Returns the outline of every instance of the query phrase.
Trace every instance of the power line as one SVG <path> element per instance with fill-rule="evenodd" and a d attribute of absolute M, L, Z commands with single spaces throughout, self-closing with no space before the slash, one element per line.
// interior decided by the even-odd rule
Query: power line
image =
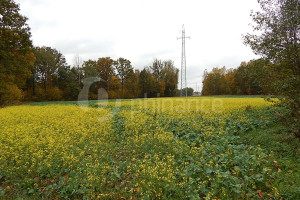
<path fill-rule="evenodd" d="M 187 38 L 185 35 L 185 29 L 183 24 L 182 29 L 182 37 L 177 38 L 177 40 L 180 39 L 182 39 L 182 46 L 181 63 L 181 85 L 180 96 L 187 96 L 187 87 L 186 70 L 186 59 L 185 44 L 185 40 L 186 38 L 190 39 L 189 35 Z M 183 88 L 185 88 L 185 92 L 184 93 Z"/>

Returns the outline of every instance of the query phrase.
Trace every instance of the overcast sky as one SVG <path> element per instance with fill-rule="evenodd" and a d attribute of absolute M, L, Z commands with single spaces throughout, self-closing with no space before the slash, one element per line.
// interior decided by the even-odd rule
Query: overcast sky
<path fill-rule="evenodd" d="M 182 24 L 185 24 L 186 36 L 192 37 L 186 41 L 186 54 L 188 87 L 201 88 L 202 76 L 205 69 L 210 70 L 214 67 L 236 68 L 243 61 L 248 61 L 257 57 L 252 53 L 251 49 L 243 44 L 242 35 L 252 31 L 251 24 L 250 10 L 259 10 L 259 6 L 256 0 L 105 0 L 14 0 L 20 4 L 22 14 L 29 18 L 28 23 L 31 29 L 33 44 L 37 46 L 49 46 L 58 50 L 66 57 L 68 64 L 73 65 L 75 54 L 79 55 L 83 60 L 94 59 L 108 56 L 114 59 L 122 57 L 130 60 L 134 68 L 141 69 L 152 62 L 154 58 L 174 61 L 176 67 L 180 69 L 181 65 L 181 41 L 176 39 L 181 35 Z"/>

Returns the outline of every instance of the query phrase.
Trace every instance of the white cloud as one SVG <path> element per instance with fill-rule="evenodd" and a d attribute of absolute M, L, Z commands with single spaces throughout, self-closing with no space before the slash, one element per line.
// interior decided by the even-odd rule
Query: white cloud
<path fill-rule="evenodd" d="M 188 85 L 195 88 L 196 82 L 200 85 L 204 69 L 209 69 L 225 66 L 229 68 L 236 67 L 242 62 L 255 58 L 249 47 L 244 46 L 242 42 L 242 35 L 252 30 L 248 24 L 252 22 L 249 15 L 251 9 L 257 10 L 259 6 L 255 0 L 212 0 L 208 1 L 192 0 L 113 0 L 109 1 L 99 0 L 15 0 L 20 4 L 22 13 L 29 18 L 28 24 L 31 28 L 33 43 L 38 46 L 50 46 L 60 51 L 66 56 L 68 63 L 72 64 L 74 56 L 78 54 L 85 60 L 108 56 L 114 58 L 123 57 L 129 59 L 135 68 L 141 68 L 149 64 L 154 58 L 174 60 L 176 66 L 180 69 L 181 41 L 176 39 L 179 35 L 183 23 L 186 28 L 186 35 L 192 38 L 186 41 Z"/>

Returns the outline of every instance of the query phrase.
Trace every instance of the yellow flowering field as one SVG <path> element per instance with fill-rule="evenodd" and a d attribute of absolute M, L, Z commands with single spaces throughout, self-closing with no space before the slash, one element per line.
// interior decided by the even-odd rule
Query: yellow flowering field
<path fill-rule="evenodd" d="M 271 167 L 272 158 L 261 148 L 238 143 L 236 133 L 268 125 L 274 118 L 275 108 L 261 98 L 213 98 L 195 97 L 193 98 L 168 98 L 121 100 L 102 102 L 92 102 L 89 107 L 77 105 L 27 105 L 8 107 L 0 110 L 0 196 L 7 197 L 13 195 L 28 196 L 34 199 L 184 199 L 259 199 L 261 194 L 256 191 L 262 191 L 269 198 L 276 198 L 280 196 L 276 187 L 271 184 L 276 172 Z"/>

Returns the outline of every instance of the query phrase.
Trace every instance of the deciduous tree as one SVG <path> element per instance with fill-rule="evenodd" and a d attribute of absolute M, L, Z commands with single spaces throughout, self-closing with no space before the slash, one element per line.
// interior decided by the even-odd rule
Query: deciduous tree
<path fill-rule="evenodd" d="M 124 97 L 124 85 L 126 81 L 129 77 L 129 75 L 133 75 L 133 68 L 130 61 L 126 59 L 120 57 L 120 58 L 115 61 L 114 64 L 115 67 L 117 71 L 119 79 L 120 79 L 121 85 L 121 95 L 123 99 Z"/>
<path fill-rule="evenodd" d="M 267 69 L 272 77 L 276 77 L 271 86 L 278 96 L 277 96 L 282 104 L 290 108 L 298 124 L 300 124 L 300 64 L 300 4 L 299 0 L 258 0 L 262 11 L 256 12 L 252 12 L 251 15 L 254 22 L 254 30 L 259 33 L 247 34 L 244 38 L 245 44 L 249 45 L 256 54 L 260 55 L 273 65 L 268 65 Z"/>
<path fill-rule="evenodd" d="M 106 89 L 108 93 L 109 91 L 109 87 L 110 83 L 112 80 L 112 76 L 114 76 L 114 70 L 113 63 L 114 65 L 114 60 L 109 57 L 101 57 L 103 58 L 99 58 L 96 65 L 96 69 L 98 73 L 98 75 L 102 80 L 102 82 L 101 82 L 105 90 Z"/>
<path fill-rule="evenodd" d="M 21 89 L 25 89 L 26 85 L 26 81 L 31 75 L 31 71 L 35 58 L 32 52 L 32 46 L 30 29 L 26 22 L 27 18 L 19 13 L 20 9 L 18 5 L 12 0 L 1 0 L 0 3 L 0 105 L 9 103 L 14 100 L 20 100 L 22 97 L 22 93 Z"/>
<path fill-rule="evenodd" d="M 39 94 L 37 95 L 39 95 L 41 99 L 45 98 L 49 100 L 58 100 L 62 98 L 62 95 L 57 95 L 62 92 L 59 92 L 58 83 L 58 78 L 59 74 L 58 73 L 59 69 L 63 69 L 67 71 L 66 69 L 69 68 L 66 62 L 65 58 L 60 52 L 55 49 L 48 47 L 42 46 L 44 47 L 35 47 L 34 49 L 34 53 L 36 57 L 36 60 L 34 64 L 34 73 L 36 78 L 37 79 L 33 81 L 36 82 L 40 85 Z"/>
<path fill-rule="evenodd" d="M 174 62 L 172 60 L 168 60 L 163 62 L 163 67 L 162 71 L 164 84 L 165 84 L 165 88 L 164 95 L 167 96 L 174 96 L 176 95 L 176 91 L 178 83 L 178 79 L 179 69 L 178 69 L 174 66 Z"/>
<path fill-rule="evenodd" d="M 149 68 L 145 68 L 140 72 L 139 79 L 139 83 L 141 95 L 139 96 L 144 97 L 144 96 L 151 97 L 155 97 L 156 88 L 155 87 L 156 81 L 151 72 Z"/>

